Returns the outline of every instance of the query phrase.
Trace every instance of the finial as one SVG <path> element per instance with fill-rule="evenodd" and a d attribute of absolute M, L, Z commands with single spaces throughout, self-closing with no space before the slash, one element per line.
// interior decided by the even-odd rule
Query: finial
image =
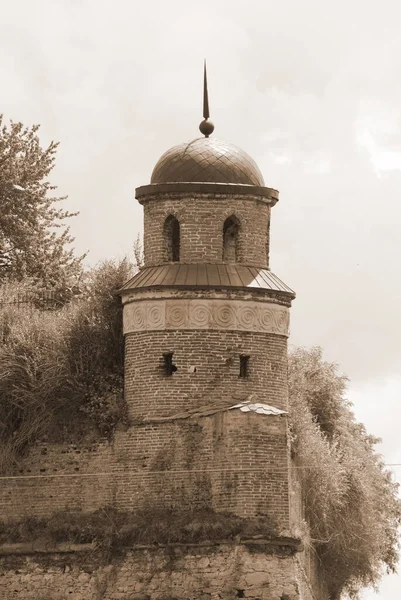
<path fill-rule="evenodd" d="M 206 59 L 204 62 L 204 83 L 203 106 L 203 115 L 204 119 L 199 126 L 201 132 L 207 139 L 214 130 L 214 124 L 208 120 L 210 115 L 209 112 L 208 89 L 207 86 L 207 80 Z"/>

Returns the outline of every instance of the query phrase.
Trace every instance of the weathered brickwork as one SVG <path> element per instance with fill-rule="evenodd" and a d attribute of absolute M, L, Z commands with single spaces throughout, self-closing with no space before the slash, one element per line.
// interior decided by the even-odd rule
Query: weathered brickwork
<path fill-rule="evenodd" d="M 110 444 L 105 441 L 88 445 L 84 442 L 78 445 L 40 443 L 30 450 L 29 454 L 9 478 L 1 480 L 0 491 L 0 514 L 2 519 L 17 519 L 29 516 L 46 517 L 57 511 L 68 510 L 92 511 L 111 503 L 112 498 L 111 493 L 112 485 L 110 477 L 105 477 L 100 474 L 110 471 L 112 456 Z"/>
<path fill-rule="evenodd" d="M 245 545 L 220 545 L 199 547 L 172 547 L 168 550 L 147 548 L 129 552 L 123 559 L 115 559 L 106 566 L 99 563 L 93 555 L 59 554 L 4 559 L 1 579 L 2 597 L 6 600 L 235 600 L 242 597 L 257 600 L 324 600 L 310 584 L 297 555 L 286 555 L 282 548 L 268 552 L 249 551 Z"/>
<path fill-rule="evenodd" d="M 188 330 L 173 331 L 151 331 L 131 333 L 126 336 L 125 371 L 125 392 L 131 418 L 141 418 L 155 414 L 170 415 L 183 410 L 204 405 L 213 400 L 224 398 L 231 399 L 235 394 L 252 395 L 253 401 L 270 403 L 279 408 L 287 408 L 287 337 L 278 335 L 245 332 Z M 170 377 L 165 377 L 163 353 L 172 352 L 177 371 Z M 249 368 L 248 377 L 239 378 L 240 355 L 249 355 Z M 196 372 L 192 372 L 192 367 L 196 368 Z"/>
<path fill-rule="evenodd" d="M 183 507 L 212 508 L 217 511 L 228 511 L 244 516 L 267 515 L 281 532 L 289 529 L 289 503 L 288 492 L 286 418 L 281 416 L 272 417 L 242 412 L 236 409 L 196 418 L 192 417 L 162 422 L 135 423 L 126 431 L 118 431 L 113 442 L 89 446 L 63 446 L 40 444 L 33 449 L 11 478 L 3 480 L 0 490 L 0 506 L 2 518 L 14 520 L 28 516 L 47 517 L 58 511 L 67 510 L 90 512 L 111 504 L 120 510 L 134 510 L 149 506 L 160 507 L 183 505 Z"/>
<path fill-rule="evenodd" d="M 180 263 L 216 263 L 223 262 L 223 226 L 227 217 L 235 216 L 240 224 L 238 238 L 238 262 L 259 267 L 268 267 L 270 208 L 264 199 L 258 196 L 252 196 L 209 194 L 195 194 L 189 197 L 188 194 L 163 194 L 153 197 L 147 197 L 144 202 L 144 253 L 146 266 L 158 265 L 164 262 L 166 256 L 164 230 L 165 219 L 171 214 L 180 222 Z"/>
<path fill-rule="evenodd" d="M 202 508 L 207 507 L 218 511 L 227 511 L 246 517 L 264 515 L 270 519 L 274 529 L 281 532 L 289 530 L 288 459 L 286 420 L 284 416 L 263 416 L 234 409 L 217 413 L 206 417 L 193 417 L 168 421 L 137 424 L 127 432 L 120 432 L 115 444 L 116 460 L 115 474 L 116 490 L 115 503 L 120 509 L 130 510 L 151 504 L 156 507 L 177 506 Z"/>

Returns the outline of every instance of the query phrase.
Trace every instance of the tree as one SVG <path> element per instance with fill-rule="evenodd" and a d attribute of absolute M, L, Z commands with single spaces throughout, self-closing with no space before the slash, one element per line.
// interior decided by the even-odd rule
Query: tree
<path fill-rule="evenodd" d="M 66 197 L 55 197 L 52 193 L 56 188 L 46 179 L 54 166 L 56 152 L 58 144 L 53 142 L 44 150 L 41 146 L 37 133 L 39 129 L 38 124 L 26 129 L 21 123 L 11 122 L 9 127 L 3 124 L 3 119 L 0 114 L 0 282 L 7 279 L 22 280 L 28 278 L 47 288 L 59 288 L 73 283 L 80 273 L 83 257 L 76 258 L 72 249 L 68 247 L 73 241 L 65 221 L 77 214 L 66 211 L 56 205 Z"/>
<path fill-rule="evenodd" d="M 321 348 L 304 349 L 300 348 L 291 353 L 289 359 L 290 426 L 292 434 L 292 449 L 302 489 L 305 514 L 310 530 L 311 542 L 317 553 L 328 584 L 331 599 L 338 600 L 345 592 L 355 599 L 362 587 L 378 584 L 384 569 L 392 573 L 395 569 L 398 557 L 398 532 L 401 521 L 401 506 L 397 495 L 398 487 L 374 447 L 380 440 L 368 434 L 364 426 L 355 420 L 351 403 L 345 398 L 347 378 L 339 374 L 336 365 L 323 361 Z"/>

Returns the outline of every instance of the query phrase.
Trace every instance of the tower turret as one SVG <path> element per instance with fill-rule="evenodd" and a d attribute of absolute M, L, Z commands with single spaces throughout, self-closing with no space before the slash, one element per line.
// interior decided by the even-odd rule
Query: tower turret
<path fill-rule="evenodd" d="M 158 502 L 202 506 L 243 516 L 269 515 L 281 531 L 289 528 L 288 458 L 285 414 L 287 407 L 287 344 L 290 305 L 295 293 L 269 269 L 269 230 L 271 209 L 278 200 L 278 191 L 265 186 L 262 174 L 253 159 L 236 146 L 215 139 L 210 121 L 205 71 L 203 137 L 171 148 L 157 162 L 149 184 L 136 189 L 136 197 L 144 209 L 144 266 L 122 289 L 126 351 L 125 392 L 133 427 L 122 460 L 146 455 L 141 467 L 142 486 L 136 478 L 134 495 L 125 487 L 119 492 L 122 503 Z"/>
<path fill-rule="evenodd" d="M 136 197 L 144 209 L 144 267 L 122 289 L 127 356 L 126 373 L 126 393 L 132 417 L 140 418 L 192 409 L 223 398 L 230 402 L 235 394 L 250 395 L 259 402 L 269 401 L 282 410 L 287 406 L 286 370 L 286 345 L 289 323 L 289 307 L 295 293 L 269 269 L 269 234 L 271 209 L 278 200 L 278 191 L 265 186 L 262 174 L 253 159 L 236 146 L 210 137 L 213 126 L 204 137 L 173 147 L 162 155 L 153 171 L 150 184 L 137 188 Z M 210 116 L 205 78 L 204 115 L 201 131 Z M 166 356 L 171 356 L 175 370 L 167 375 Z"/>

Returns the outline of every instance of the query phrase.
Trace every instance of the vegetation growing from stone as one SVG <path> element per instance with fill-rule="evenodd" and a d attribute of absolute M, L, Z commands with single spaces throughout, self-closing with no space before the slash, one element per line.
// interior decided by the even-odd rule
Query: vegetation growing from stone
<path fill-rule="evenodd" d="M 69 542 L 74 544 L 93 543 L 101 550 L 115 552 L 124 547 L 136 544 L 143 545 L 166 545 L 174 543 L 193 543 L 210 542 L 234 539 L 239 536 L 243 538 L 251 538 L 256 536 L 271 538 L 274 534 L 274 527 L 267 517 L 248 519 L 224 512 L 217 513 L 210 509 L 187 510 L 177 509 L 145 509 L 134 512 L 124 512 L 108 507 L 89 514 L 77 512 L 60 512 L 47 519 L 29 517 L 17 522 L 0 522 L 0 543 L 14 543 L 36 541 L 40 539 L 55 543 Z"/>
<path fill-rule="evenodd" d="M 355 599 L 362 587 L 378 583 L 385 569 L 391 573 L 395 570 L 398 557 L 398 543 L 397 536 L 401 518 L 401 509 L 397 494 L 398 487 L 374 447 L 380 440 L 368 434 L 362 424 L 356 422 L 351 405 L 346 398 L 347 378 L 338 373 L 336 365 L 323 361 L 320 347 L 309 350 L 300 348 L 290 353 L 289 368 L 289 380 L 291 413 L 292 449 L 296 465 L 302 468 L 297 470 L 301 483 L 306 517 L 310 530 L 311 543 L 317 552 L 328 583 L 332 599 L 336 600 L 346 593 Z"/>
<path fill-rule="evenodd" d="M 71 247 L 73 240 L 66 224 L 70 218 L 77 214 L 63 210 L 58 204 L 66 198 L 54 196 L 55 186 L 49 182 L 48 177 L 55 165 L 55 157 L 58 144 L 51 142 L 47 148 L 42 148 L 37 134 L 39 129 L 38 125 L 28 128 L 19 123 L 12 122 L 7 127 L 0 116 L 0 282 L 7 279 L 20 280 L 30 278 L 43 287 L 59 289 L 73 286 L 81 274 L 81 265 L 83 257 L 76 257 Z"/>
<path fill-rule="evenodd" d="M 73 299 L 58 310 L 46 310 L 29 305 L 24 308 L 3 304 L 0 308 L 0 472 L 9 472 L 30 445 L 43 436 L 50 440 L 75 439 L 90 429 L 109 436 L 117 424 L 125 421 L 126 415 L 123 397 L 123 350 L 121 298 L 115 293 L 130 276 L 132 266 L 126 259 L 119 262 L 106 262 L 86 274 L 83 284 L 81 297 Z M 4 299 L 15 290 L 7 286 L 0 292 Z"/>

